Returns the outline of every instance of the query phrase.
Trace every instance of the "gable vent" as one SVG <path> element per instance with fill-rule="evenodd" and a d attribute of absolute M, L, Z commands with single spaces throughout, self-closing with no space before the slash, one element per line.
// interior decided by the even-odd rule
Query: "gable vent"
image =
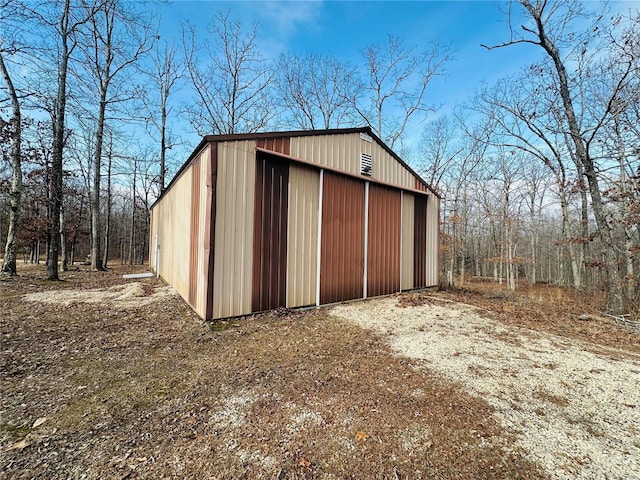
<path fill-rule="evenodd" d="M 366 153 L 361 153 L 361 174 L 371 176 L 372 174 L 372 156 Z"/>

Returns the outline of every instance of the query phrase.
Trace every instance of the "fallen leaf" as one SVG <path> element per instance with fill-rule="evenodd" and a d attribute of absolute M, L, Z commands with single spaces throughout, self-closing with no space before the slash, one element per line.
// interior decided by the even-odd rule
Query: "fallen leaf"
<path fill-rule="evenodd" d="M 361 431 L 360 431 L 356 433 L 356 440 L 359 441 L 364 441 L 369 438 L 370 435 L 365 432 Z"/>
<path fill-rule="evenodd" d="M 32 427 L 32 428 L 36 428 L 40 426 L 47 421 L 47 417 L 39 417 L 34 423 Z"/>
<path fill-rule="evenodd" d="M 15 443 L 8 448 L 8 450 L 22 450 L 28 446 L 29 445 L 26 440 L 27 439 L 24 439 L 20 441 Z"/>
<path fill-rule="evenodd" d="M 311 466 L 311 462 L 307 459 L 304 457 L 302 457 L 298 463 L 298 466 L 302 466 L 303 467 L 308 468 Z"/>

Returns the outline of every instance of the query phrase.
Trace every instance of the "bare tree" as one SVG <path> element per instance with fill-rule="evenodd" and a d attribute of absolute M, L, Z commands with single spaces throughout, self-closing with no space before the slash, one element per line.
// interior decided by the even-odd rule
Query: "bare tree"
<path fill-rule="evenodd" d="M 451 175 L 455 175 L 457 170 L 454 168 L 456 160 L 465 148 L 464 140 L 459 141 L 460 137 L 458 134 L 457 126 L 449 117 L 443 116 L 428 123 L 423 131 L 419 148 L 420 157 L 424 159 L 424 163 L 420 165 L 419 169 L 421 174 L 428 182 L 432 186 L 439 190 L 444 180 Z"/>
<path fill-rule="evenodd" d="M 166 155 L 168 150 L 172 148 L 174 144 L 167 126 L 168 119 L 174 109 L 170 103 L 170 97 L 176 92 L 179 80 L 184 76 L 184 68 L 176 56 L 176 50 L 174 45 L 165 42 L 164 44 L 157 43 L 152 55 L 150 67 L 144 72 L 153 82 L 153 93 L 147 90 L 145 102 L 149 115 L 147 119 L 147 126 L 152 126 L 160 134 L 160 168 L 158 180 L 160 192 L 164 192 L 166 177 Z"/>
<path fill-rule="evenodd" d="M 278 93 L 281 103 L 292 115 L 293 124 L 300 129 L 337 128 L 355 125 L 357 115 L 354 107 L 354 100 L 359 94 L 361 86 L 356 69 L 328 54 L 312 54 L 303 57 L 283 54 L 279 61 Z"/>
<path fill-rule="evenodd" d="M 611 224 L 604 204 L 598 165 L 593 153 L 594 142 L 599 132 L 612 112 L 611 108 L 633 74 L 633 58 L 623 59 L 621 68 L 614 83 L 610 86 L 603 108 L 587 119 L 583 116 L 576 106 L 576 97 L 580 90 L 572 81 L 572 77 L 567 68 L 567 56 L 562 53 L 561 49 L 566 46 L 582 57 L 586 48 L 576 50 L 567 27 L 583 12 L 583 5 L 577 1 L 520 0 L 529 22 L 521 26 L 522 34 L 516 34 L 513 30 L 510 40 L 500 45 L 486 48 L 504 47 L 519 44 L 530 44 L 541 48 L 552 64 L 552 70 L 564 119 L 575 159 L 579 163 L 586 178 L 594 215 L 603 247 L 603 254 L 608 275 L 608 307 L 611 312 L 618 313 L 625 310 L 621 279 L 618 265 L 616 245 Z M 586 119 L 590 121 L 588 127 L 582 124 Z M 593 31 L 597 31 L 600 26 L 596 25 Z"/>
<path fill-rule="evenodd" d="M 435 76 L 443 74 L 445 66 L 450 58 L 449 50 L 433 43 L 428 51 L 416 52 L 416 48 L 405 46 L 400 38 L 390 35 L 385 44 L 376 44 L 368 46 L 363 52 L 365 63 L 364 68 L 365 76 L 363 92 L 356 102 L 356 107 L 363 120 L 367 122 L 378 136 L 392 148 L 403 136 L 408 123 L 416 114 L 434 111 L 435 107 L 428 105 L 426 97 L 427 88 Z"/>
<path fill-rule="evenodd" d="M 0 38 L 0 73 L 6 85 L 12 107 L 12 114 L 8 123 L 0 117 L 0 130 L 9 129 L 9 135 L 11 139 L 11 156 L 12 175 L 10 195 L 10 205 L 8 229 L 1 272 L 16 276 L 16 262 L 17 236 L 20 220 L 21 202 L 23 191 L 21 157 L 22 128 L 21 121 L 21 107 L 18 95 L 4 60 L 2 40 Z"/>
<path fill-rule="evenodd" d="M 95 148 L 93 156 L 93 186 L 91 196 L 91 231 L 92 235 L 91 262 L 91 270 L 103 270 L 105 266 L 102 260 L 100 227 L 101 221 L 100 201 L 101 193 L 101 172 L 105 125 L 107 118 L 107 108 L 134 98 L 136 94 L 131 89 L 132 66 L 151 49 L 150 27 L 146 20 L 131 10 L 123 10 L 120 0 L 106 0 L 97 13 L 91 16 L 87 33 L 87 44 L 84 50 L 84 60 L 91 80 L 98 93 L 95 138 Z"/>
<path fill-rule="evenodd" d="M 207 31 L 209 35 L 204 45 L 197 45 L 195 26 L 187 24 L 183 26 L 183 43 L 185 54 L 185 62 L 189 78 L 196 92 L 196 99 L 186 109 L 193 126 L 199 134 L 229 134 L 241 132 L 255 132 L 265 128 L 274 115 L 274 111 L 269 90 L 273 82 L 275 69 L 269 66 L 258 51 L 256 25 L 246 33 L 241 22 L 230 18 L 229 12 L 219 12 L 209 25 Z"/>

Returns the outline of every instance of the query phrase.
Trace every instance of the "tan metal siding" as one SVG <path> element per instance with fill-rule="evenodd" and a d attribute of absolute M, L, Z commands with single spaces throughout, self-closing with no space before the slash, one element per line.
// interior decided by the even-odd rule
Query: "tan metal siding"
<path fill-rule="evenodd" d="M 413 258 L 414 251 L 413 247 L 414 237 L 414 195 L 406 192 L 402 193 L 402 228 L 401 267 L 401 289 L 406 290 L 414 288 L 414 281 Z"/>
<path fill-rule="evenodd" d="M 363 297 L 364 253 L 364 205 L 365 183 L 345 176 L 324 172 L 322 215 L 320 289 L 320 303 L 325 304 Z"/>
<path fill-rule="evenodd" d="M 255 141 L 237 141 L 235 142 L 222 142 L 217 145 L 218 159 L 215 226 L 213 318 L 222 318 L 250 313 L 251 307 L 253 228 L 254 213 L 255 171 Z"/>
<path fill-rule="evenodd" d="M 173 286 L 182 297 L 188 300 L 189 288 L 189 254 L 191 218 L 190 214 L 191 202 L 192 168 L 187 168 L 166 193 L 162 199 L 153 208 L 154 230 L 158 235 L 159 252 L 158 273 L 163 279 Z"/>
<path fill-rule="evenodd" d="M 361 153 L 369 154 L 372 158 L 373 173 L 370 178 L 407 188 L 414 189 L 416 180 L 412 173 L 408 170 L 375 141 L 371 142 L 362 139 L 359 133 L 328 135 L 292 137 L 290 141 L 291 156 L 316 163 L 320 165 L 360 176 L 360 165 Z M 363 181 L 370 177 L 362 176 Z"/>
<path fill-rule="evenodd" d="M 433 195 L 427 196 L 426 221 L 426 271 L 425 286 L 431 286 L 438 285 L 439 255 L 439 199 Z"/>
<path fill-rule="evenodd" d="M 369 194 L 367 266 L 367 296 L 377 296 L 398 292 L 400 288 L 400 237 L 401 191 L 376 185 L 369 184 Z"/>
<path fill-rule="evenodd" d="M 211 153 L 208 145 L 200 157 L 198 172 L 199 176 L 198 187 L 198 226 L 196 272 L 196 292 L 194 308 L 198 314 L 203 318 L 206 314 L 206 298 L 208 286 L 207 267 L 207 263 L 205 255 L 205 239 L 207 235 L 207 231 L 210 227 L 207 216 L 209 209 L 207 203 L 208 199 L 207 190 L 207 179 L 211 157 Z"/>
<path fill-rule="evenodd" d="M 286 300 L 287 223 L 289 171 L 288 163 L 274 160 L 263 155 L 259 155 L 257 159 L 255 190 L 253 265 L 252 308 L 254 312 L 263 311 L 285 306 Z"/>
<path fill-rule="evenodd" d="M 200 201 L 201 159 L 199 156 L 193 163 L 191 167 L 192 171 L 191 192 L 191 210 L 190 229 L 191 235 L 189 247 L 189 289 L 188 301 L 190 305 L 197 306 L 198 270 L 198 251 L 200 236 Z"/>
<path fill-rule="evenodd" d="M 315 304 L 317 284 L 317 253 L 319 202 L 319 171 L 308 168 L 301 167 L 291 164 L 289 175 L 289 193 L 287 253 L 287 291 L 286 306 L 290 308 Z"/>

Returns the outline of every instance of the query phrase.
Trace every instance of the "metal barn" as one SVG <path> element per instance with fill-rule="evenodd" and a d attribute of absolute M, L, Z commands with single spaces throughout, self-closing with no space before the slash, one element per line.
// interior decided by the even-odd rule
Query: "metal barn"
<path fill-rule="evenodd" d="M 157 274 L 174 287 L 203 319 L 219 319 L 282 307 L 297 307 L 324 304 L 388 294 L 438 284 L 439 197 L 424 181 L 368 128 L 362 128 L 205 136 L 151 209 L 150 264 Z"/>

